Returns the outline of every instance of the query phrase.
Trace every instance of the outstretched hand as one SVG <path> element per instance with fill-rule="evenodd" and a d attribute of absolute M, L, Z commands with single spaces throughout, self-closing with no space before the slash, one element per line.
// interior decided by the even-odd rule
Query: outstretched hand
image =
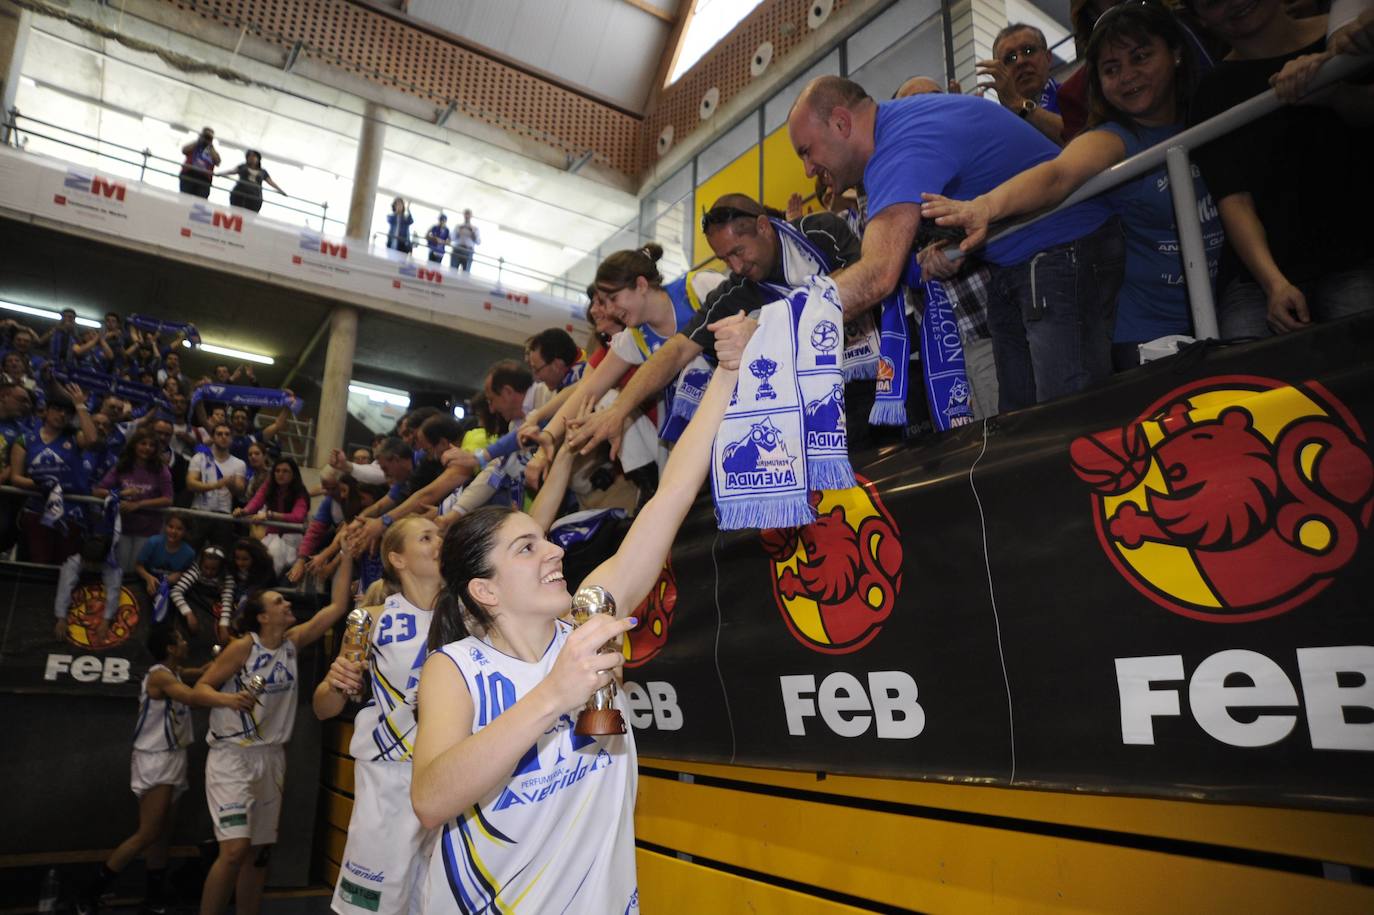
<path fill-rule="evenodd" d="M 758 322 L 741 310 L 737 314 L 712 323 L 706 329 L 715 335 L 715 349 L 718 362 L 723 367 L 729 370 L 737 370 L 747 345 L 758 327 Z"/>
<path fill-rule="evenodd" d="M 966 253 L 975 249 L 985 241 L 991 219 L 991 214 L 987 204 L 977 198 L 967 201 L 954 200 L 937 194 L 922 193 L 921 219 L 934 219 L 937 225 L 963 228 L 967 234 L 958 247 Z"/>

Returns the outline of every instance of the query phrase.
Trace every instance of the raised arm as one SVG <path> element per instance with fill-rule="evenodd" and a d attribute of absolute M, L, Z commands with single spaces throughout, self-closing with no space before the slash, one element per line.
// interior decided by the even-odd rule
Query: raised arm
<path fill-rule="evenodd" d="M 639 513 L 616 553 L 590 573 L 582 585 L 602 585 L 615 599 L 621 615 L 630 613 L 649 591 L 659 574 L 664 560 L 688 511 L 695 501 L 708 470 L 713 440 L 735 388 L 738 372 L 722 367 L 716 370 L 695 414 L 673 450 L 654 496 Z"/>
<path fill-rule="evenodd" d="M 611 441 L 611 458 L 618 458 L 620 441 L 624 425 L 635 408 L 664 390 L 693 359 L 702 352 L 702 348 L 684 334 L 679 333 L 674 335 L 640 367 L 610 405 L 588 417 L 580 428 L 569 434 L 568 442 L 583 454 L 588 454 L 602 442 Z"/>
<path fill-rule="evenodd" d="M 972 251 L 985 241 L 990 224 L 1012 217 L 1033 213 L 1057 205 L 1089 179 L 1121 161 L 1125 156 L 1125 145 L 1119 137 L 1107 130 L 1090 130 L 1078 136 L 1055 158 L 1021 172 L 985 194 L 968 201 L 960 201 L 933 194 L 922 194 L 921 218 L 932 219 L 940 226 L 963 228 L 967 234 L 959 246 L 963 252 Z"/>
<path fill-rule="evenodd" d="M 250 636 L 242 636 L 228 643 L 213 660 L 209 667 L 199 678 L 194 688 L 194 694 L 202 700 L 196 704 L 210 707 L 217 703 L 215 698 L 221 686 L 247 663 L 253 641 Z"/>
<path fill-rule="evenodd" d="M 336 570 L 331 591 L 331 603 L 317 612 L 311 619 L 290 628 L 286 635 L 299 649 L 316 641 L 353 607 L 351 596 L 352 564 L 351 556 L 345 554 Z"/>
<path fill-rule="evenodd" d="M 867 223 L 862 243 L 862 255 L 858 262 L 833 274 L 843 308 L 844 318 L 848 320 L 864 312 L 893 292 L 901 277 L 915 238 L 920 219 L 920 209 L 915 203 L 898 203 L 885 208 Z"/>

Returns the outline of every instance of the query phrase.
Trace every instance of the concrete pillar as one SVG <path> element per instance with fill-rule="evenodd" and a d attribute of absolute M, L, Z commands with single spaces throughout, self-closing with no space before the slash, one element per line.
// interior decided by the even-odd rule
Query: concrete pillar
<path fill-rule="evenodd" d="M 977 61 L 991 59 L 993 41 L 997 33 L 1008 24 L 1005 0 L 953 0 L 950 9 L 954 71 L 953 77 L 959 80 L 965 93 L 970 92 L 977 85 L 976 68 Z"/>
<path fill-rule="evenodd" d="M 315 466 L 320 467 L 327 465 L 331 449 L 343 446 L 347 415 L 348 384 L 351 378 L 358 331 L 358 311 L 354 306 L 336 305 L 331 314 L 316 433 Z"/>
<path fill-rule="evenodd" d="M 28 37 L 30 33 L 31 13 L 8 3 L 0 3 L 0 81 L 0 109 L 6 118 L 10 109 L 14 106 L 23 65 Z M 8 130 L 2 139 L 8 141 Z"/>
<path fill-rule="evenodd" d="M 369 100 L 365 106 L 357 147 L 350 207 L 347 220 L 346 237 L 366 242 L 373 230 L 372 220 L 386 133 L 385 108 Z"/>

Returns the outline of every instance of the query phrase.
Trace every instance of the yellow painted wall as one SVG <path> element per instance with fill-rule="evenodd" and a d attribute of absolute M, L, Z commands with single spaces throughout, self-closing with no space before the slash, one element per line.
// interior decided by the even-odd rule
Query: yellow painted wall
<path fill-rule="evenodd" d="M 695 196 L 696 204 L 694 215 L 694 243 L 692 261 L 694 265 L 714 256 L 700 228 L 700 216 L 704 208 L 709 208 L 716 199 L 728 193 L 744 193 L 756 198 L 759 191 L 759 147 L 755 145 L 714 175 L 698 185 Z"/>
<path fill-rule="evenodd" d="M 1182 912 L 1318 913 L 1374 913 L 1374 888 L 1319 877 L 1322 861 L 1374 869 L 1374 816 L 1112 796 L 1057 793 L 831 775 L 643 758 L 636 812 L 637 859 L 641 906 L 645 915 L 698 915 L 702 912 L 751 912 L 781 915 L 841 915 L 885 905 L 927 912 L 1140 913 Z M 333 722 L 324 733 L 317 875 L 331 884 L 337 875 L 352 806 L 353 766 L 346 754 L 352 726 Z"/>
<path fill-rule="evenodd" d="M 701 183 L 695 193 L 695 235 L 691 258 L 692 264 L 724 270 L 719 261 L 702 264 L 714 256 L 700 228 L 700 213 L 718 198 L 728 193 L 743 193 L 779 210 L 785 211 L 789 197 L 796 192 L 808 201 L 804 209 L 808 212 L 814 211 L 814 181 L 806 178 L 803 166 L 792 148 L 784 126 L 770 134 L 762 143 L 751 148 L 723 169 Z M 760 156 L 763 163 L 761 181 L 759 170 Z"/>
<path fill-rule="evenodd" d="M 793 149 L 785 125 L 765 138 L 762 145 L 763 155 L 763 176 L 762 203 L 785 211 L 789 197 L 794 193 L 798 193 L 805 199 L 814 195 L 814 180 L 807 178 L 801 161 Z M 809 204 L 807 209 L 814 209 L 814 204 Z"/>

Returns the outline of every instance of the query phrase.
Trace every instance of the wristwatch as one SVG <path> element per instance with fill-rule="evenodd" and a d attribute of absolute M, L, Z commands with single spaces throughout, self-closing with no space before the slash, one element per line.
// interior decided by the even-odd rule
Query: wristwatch
<path fill-rule="evenodd" d="M 1025 98 L 1015 112 L 1023 119 L 1028 118 L 1039 106 L 1035 101 Z"/>
<path fill-rule="evenodd" d="M 383 514 L 381 517 L 381 522 L 385 528 L 389 528 L 392 524 L 394 520 L 390 514 Z"/>

